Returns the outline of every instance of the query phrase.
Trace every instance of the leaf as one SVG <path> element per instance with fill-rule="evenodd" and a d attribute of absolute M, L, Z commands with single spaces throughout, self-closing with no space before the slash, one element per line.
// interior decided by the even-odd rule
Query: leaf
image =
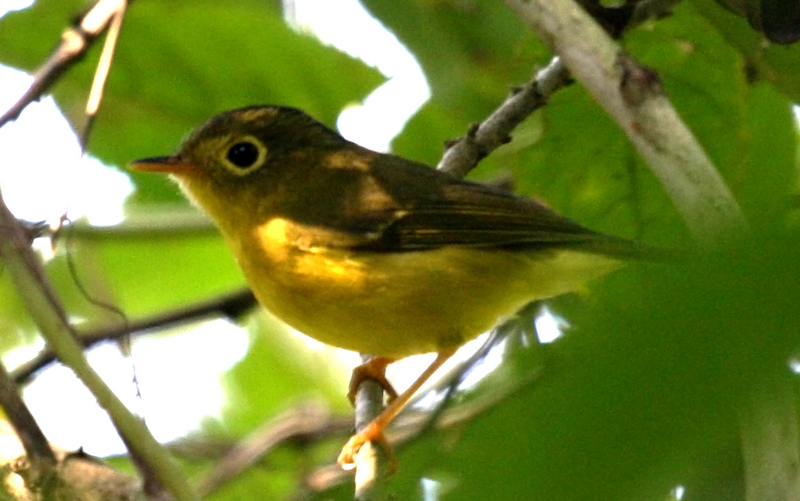
<path fill-rule="evenodd" d="M 697 13 L 707 19 L 711 25 L 723 36 L 728 44 L 740 52 L 758 76 L 770 82 L 794 103 L 800 103 L 800 44 L 785 46 L 771 44 L 765 41 L 763 37 L 749 28 L 746 21 L 717 5 L 711 0 L 695 0 L 691 3 L 696 7 Z"/>
<path fill-rule="evenodd" d="M 367 0 L 363 4 L 390 29 L 418 60 L 423 69 L 432 91 L 432 98 L 406 126 L 402 135 L 392 144 L 397 153 L 434 165 L 442 155 L 444 141 L 463 135 L 471 122 L 482 120 L 506 97 L 512 86 L 524 83 L 534 74 L 537 65 L 546 60 L 547 51 L 533 36 L 521 21 L 500 2 L 472 2 L 426 0 L 411 2 L 396 2 L 389 0 Z"/>
<path fill-rule="evenodd" d="M 469 406 L 458 407 L 463 401 L 480 402 L 506 394 L 500 403 L 462 423 L 441 429 L 435 427 L 399 453 L 400 470 L 388 485 L 403 499 L 412 498 L 422 478 L 438 481 L 443 499 L 475 500 L 488 499 L 665 499 L 673 487 L 684 485 L 695 494 L 693 482 L 705 470 L 723 468 L 712 491 L 720 491 L 737 478 L 737 460 L 715 463 L 737 452 L 740 406 L 750 392 L 791 375 L 786 364 L 800 343 L 800 313 L 795 299 L 800 292 L 800 274 L 796 265 L 800 246 L 797 237 L 765 232 L 740 243 L 738 248 L 678 264 L 637 267 L 619 273 L 615 280 L 596 283 L 599 294 L 586 301 L 566 296 L 551 307 L 569 319 L 571 327 L 551 345 L 527 347 L 520 343 L 503 361 L 503 378 L 486 378 L 476 390 L 449 403 L 456 416 L 464 416 Z M 635 282 L 641 302 L 631 308 L 630 281 Z M 328 492 L 315 499 L 328 499 Z"/>
<path fill-rule="evenodd" d="M 107 163 L 123 165 L 137 158 L 167 154 L 175 150 L 180 140 L 188 131 L 220 111 L 252 104 L 286 104 L 304 108 L 322 121 L 332 123 L 346 104 L 361 99 L 381 81 L 375 70 L 307 36 L 296 33 L 284 24 L 280 10 L 267 2 L 238 0 L 234 2 L 144 2 L 132 5 L 127 13 L 102 106 L 94 125 L 89 151 Z M 40 0 L 30 9 L 10 14 L 0 21 L 0 61 L 32 70 L 42 63 L 77 9 L 76 3 Z M 84 61 L 72 69 L 54 90 L 57 101 L 76 125 L 82 122 L 83 109 L 101 44 L 95 44 Z M 177 193 L 161 181 L 145 181 L 138 174 L 135 178 L 150 194 L 151 199 L 177 199 Z M 47 34 L 31 38 L 31 33 Z"/>

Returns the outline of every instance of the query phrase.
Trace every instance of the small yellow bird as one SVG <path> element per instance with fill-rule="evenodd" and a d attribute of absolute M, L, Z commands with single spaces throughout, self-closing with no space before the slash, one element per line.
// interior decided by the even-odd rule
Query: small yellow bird
<path fill-rule="evenodd" d="M 276 106 L 253 106 L 218 114 L 194 131 L 173 155 L 134 161 L 132 169 L 170 173 L 186 195 L 215 221 L 260 303 L 292 327 L 326 344 L 373 355 L 377 358 L 355 369 L 350 398 L 364 376 L 376 378 L 394 398 L 383 413 L 347 443 L 338 462 L 350 465 L 358 448 L 368 441 L 384 442 L 383 430 L 422 385 L 461 345 L 486 331 L 530 302 L 574 291 L 588 281 L 617 268 L 625 259 L 668 257 L 666 252 L 616 237 L 593 232 L 539 204 L 499 189 L 459 179 L 416 162 L 369 150 L 350 142 L 298 109 Z M 397 396 L 383 374 L 387 364 L 406 356 L 435 351 L 437 358 L 404 394 Z"/>

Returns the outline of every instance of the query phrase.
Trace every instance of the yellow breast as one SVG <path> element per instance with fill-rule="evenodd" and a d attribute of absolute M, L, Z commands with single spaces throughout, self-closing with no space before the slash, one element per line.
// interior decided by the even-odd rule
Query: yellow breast
<path fill-rule="evenodd" d="M 590 279 L 603 274 L 618 266 L 618 262 L 604 257 L 572 252 L 531 252 L 453 247 L 399 253 L 357 252 L 310 246 L 290 239 L 291 222 L 277 217 L 244 234 L 226 236 L 248 281 L 262 305 L 294 328 L 324 343 L 355 351 L 396 358 L 460 345 L 484 332 L 528 302 L 574 290 Z"/>

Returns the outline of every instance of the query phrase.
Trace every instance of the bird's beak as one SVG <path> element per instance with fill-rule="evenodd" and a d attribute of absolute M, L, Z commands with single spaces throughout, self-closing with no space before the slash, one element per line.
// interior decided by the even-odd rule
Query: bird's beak
<path fill-rule="evenodd" d="M 156 172 L 180 175 L 189 175 L 198 172 L 198 167 L 194 164 L 178 156 L 164 156 L 162 157 L 154 157 L 134 161 L 128 166 L 133 170 L 145 172 Z"/>

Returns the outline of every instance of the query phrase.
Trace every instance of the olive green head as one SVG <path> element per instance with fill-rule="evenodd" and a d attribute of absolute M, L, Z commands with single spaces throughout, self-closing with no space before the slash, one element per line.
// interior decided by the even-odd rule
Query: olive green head
<path fill-rule="evenodd" d="M 314 178 L 325 158 L 334 152 L 351 149 L 356 147 L 336 133 L 298 109 L 278 106 L 252 106 L 222 113 L 213 117 L 195 130 L 183 141 L 177 152 L 170 156 L 149 158 L 133 162 L 130 167 L 135 170 L 171 174 L 191 200 L 205 210 L 219 223 L 223 217 L 234 218 L 239 210 L 263 212 L 265 205 L 280 204 L 299 180 Z"/>
<path fill-rule="evenodd" d="M 176 153 L 170 156 L 149 158 L 133 162 L 131 166 L 134 170 L 171 173 L 180 178 L 198 176 L 224 180 L 244 179 L 260 171 L 279 168 L 292 159 L 301 160 L 311 152 L 341 147 L 347 142 L 336 133 L 298 109 L 278 106 L 251 106 L 222 113 L 213 117 L 196 129 L 184 140 Z"/>

